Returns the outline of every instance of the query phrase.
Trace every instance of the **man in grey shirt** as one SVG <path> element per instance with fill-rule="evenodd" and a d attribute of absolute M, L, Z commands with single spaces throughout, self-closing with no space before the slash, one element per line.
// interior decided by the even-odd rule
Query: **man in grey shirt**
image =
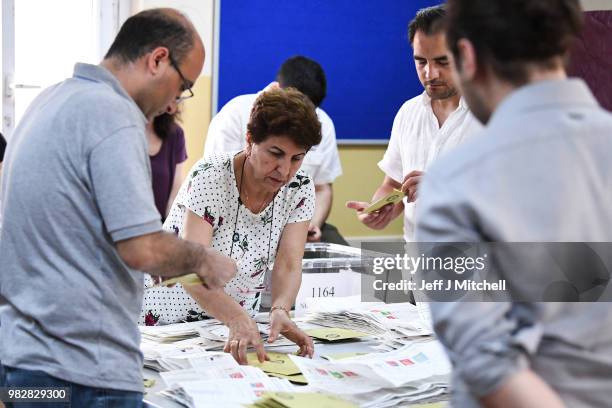
<path fill-rule="evenodd" d="M 483 132 L 432 167 L 422 182 L 418 212 L 417 239 L 422 242 L 537 241 L 612 241 L 612 165 L 608 156 L 612 148 L 612 116 L 600 108 L 586 85 L 581 80 L 565 78 L 564 58 L 581 25 L 581 11 L 577 0 L 448 0 L 447 40 L 454 55 L 459 85 L 474 115 L 487 126 Z M 608 407 L 612 402 L 612 310 L 608 303 L 443 303 L 431 304 L 434 326 L 454 365 L 454 406 L 465 407 L 478 405 L 524 407 Z"/>
<path fill-rule="evenodd" d="M 105 402 L 110 406 L 140 406 L 142 402 L 142 356 L 139 350 L 139 332 L 136 324 L 143 296 L 143 270 L 161 278 L 196 273 L 208 287 L 220 288 L 235 274 L 236 266 L 230 259 L 213 250 L 181 240 L 174 235 L 162 232 L 160 218 L 154 204 L 144 124 L 191 93 L 191 89 L 203 66 L 204 52 L 202 41 L 186 17 L 172 9 L 152 9 L 140 13 L 126 20 L 101 65 L 76 64 L 73 77 L 44 91 L 29 107 L 11 140 L 4 165 L 2 185 L 2 211 L 4 222 L 0 237 L 0 298 L 6 299 L 0 307 L 0 359 L 6 371 L 5 385 L 9 387 L 53 386 L 71 388 L 71 406 L 93 406 Z"/>

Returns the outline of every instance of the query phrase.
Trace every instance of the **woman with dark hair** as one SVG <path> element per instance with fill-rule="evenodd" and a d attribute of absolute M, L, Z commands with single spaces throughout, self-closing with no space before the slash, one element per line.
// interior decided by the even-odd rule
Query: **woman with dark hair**
<path fill-rule="evenodd" d="M 216 249 L 235 260 L 238 265 L 238 274 L 221 290 L 208 290 L 205 285 L 177 285 L 172 288 L 151 288 L 146 291 L 140 324 L 163 324 L 214 317 L 229 326 L 229 337 L 224 351 L 231 352 L 238 362 L 246 364 L 246 348 L 253 346 L 262 362 L 266 357 L 257 326 L 252 317 L 258 310 L 266 272 L 271 274 L 270 343 L 281 333 L 300 347 L 300 354 L 312 356 L 314 350 L 312 340 L 291 321 L 289 311 L 295 301 L 301 282 L 301 264 L 309 223 L 313 214 L 315 201 L 314 186 L 309 176 L 299 170 L 305 155 L 312 146 L 321 143 L 320 123 L 315 112 L 315 107 L 306 96 L 292 88 L 270 90 L 261 94 L 254 104 L 247 129 L 247 147 L 236 155 L 224 154 L 202 159 L 192 168 L 188 179 L 183 184 L 163 228 L 175 232 L 181 237 Z M 149 285 L 154 282 L 150 279 L 145 283 Z"/>
<path fill-rule="evenodd" d="M 149 149 L 149 155 L 151 163 L 152 179 L 155 203 L 163 222 L 166 217 L 184 179 L 183 173 L 184 163 L 187 158 L 184 133 L 181 127 L 176 122 L 180 113 L 175 111 L 157 116 L 146 127 Z"/>

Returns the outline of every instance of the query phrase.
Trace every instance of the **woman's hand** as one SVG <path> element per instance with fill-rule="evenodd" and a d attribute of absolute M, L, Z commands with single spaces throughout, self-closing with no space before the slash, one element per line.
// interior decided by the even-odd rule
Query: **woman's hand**
<path fill-rule="evenodd" d="M 290 319 L 286 311 L 282 309 L 276 309 L 271 312 L 270 319 L 270 332 L 268 342 L 271 343 L 277 339 L 280 333 L 300 347 L 298 355 L 303 357 L 307 356 L 312 358 L 314 353 L 314 346 L 311 337 L 298 328 L 296 324 Z"/>
<path fill-rule="evenodd" d="M 269 359 L 264 349 L 263 344 L 257 325 L 254 320 L 244 313 L 228 321 L 227 325 L 229 329 L 229 336 L 224 348 L 224 352 L 230 352 L 234 358 L 240 365 L 247 365 L 247 349 L 250 345 L 255 348 L 259 362 L 263 362 Z"/>

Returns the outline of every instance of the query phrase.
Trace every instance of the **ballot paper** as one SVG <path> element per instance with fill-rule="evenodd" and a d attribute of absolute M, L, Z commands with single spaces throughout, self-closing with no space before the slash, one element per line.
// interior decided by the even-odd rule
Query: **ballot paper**
<path fill-rule="evenodd" d="M 259 362 L 256 353 L 247 353 L 247 361 L 250 366 L 257 367 L 268 373 L 283 374 L 281 375 L 289 376 L 301 373 L 300 369 L 296 366 L 286 353 L 266 352 L 269 360 L 262 363 Z"/>
<path fill-rule="evenodd" d="M 316 393 L 308 393 L 296 392 L 292 393 L 280 392 L 266 392 L 262 397 L 254 403 L 246 407 L 251 408 L 336 408 L 356 408 L 358 406 L 337 396 L 328 394 Z"/>
<path fill-rule="evenodd" d="M 163 286 L 167 286 L 177 284 L 179 283 L 183 285 L 191 285 L 204 284 L 204 282 L 197 274 L 194 273 L 164 280 L 159 284 L 151 287 Z"/>
<path fill-rule="evenodd" d="M 340 328 L 362 332 L 375 336 L 380 343 L 377 347 L 382 351 L 387 351 L 401 348 L 409 344 L 431 339 L 433 332 L 429 322 L 423 320 L 423 312 L 417 307 L 410 303 L 403 303 L 387 304 L 380 302 L 362 302 L 358 296 L 344 298 L 308 299 L 307 301 L 312 303 L 304 320 L 310 323 L 335 328 Z"/>
<path fill-rule="evenodd" d="M 176 384 L 171 388 L 161 391 L 160 394 L 190 408 L 222 407 L 227 408 L 243 408 L 245 404 L 252 404 L 266 392 L 295 392 L 295 387 L 286 380 L 275 378 L 262 378 L 257 380 L 235 379 L 205 380 L 193 381 L 184 381 Z"/>
<path fill-rule="evenodd" d="M 198 335 L 211 341 L 218 342 L 216 347 L 212 348 L 212 347 L 208 350 L 219 350 L 223 348 L 229 336 L 229 329 L 227 326 L 222 325 L 218 326 L 210 326 L 199 328 L 198 331 Z M 273 348 L 293 345 L 295 344 L 280 334 L 272 344 L 268 342 L 270 327 L 268 323 L 257 323 L 258 329 L 262 339 L 262 342 L 265 348 Z"/>
<path fill-rule="evenodd" d="M 364 394 L 388 388 L 407 392 L 428 384 L 438 384 L 437 388 L 447 389 L 451 370 L 451 366 L 441 345 L 436 341 L 413 344 L 404 348 L 386 353 L 375 353 L 362 356 L 333 362 L 308 359 L 296 356 L 290 356 L 306 378 L 311 389 L 339 394 Z"/>
<path fill-rule="evenodd" d="M 321 354 L 321 358 L 325 359 L 329 361 L 336 361 L 360 356 L 368 354 L 369 353 L 361 352 L 345 352 L 343 353 L 337 353 Z"/>
<path fill-rule="evenodd" d="M 209 369 L 193 368 L 161 372 L 160 375 L 167 387 L 172 387 L 187 381 L 197 381 L 221 379 L 233 379 L 256 380 L 264 378 L 269 378 L 262 370 L 256 367 L 246 366 L 240 366 L 233 368 L 215 368 Z"/>
<path fill-rule="evenodd" d="M 341 341 L 351 339 L 356 339 L 368 336 L 368 333 L 360 332 L 354 330 L 332 327 L 327 327 L 323 328 L 311 329 L 305 331 L 305 333 L 312 337 L 329 342 Z"/>
<path fill-rule="evenodd" d="M 188 322 L 157 326 L 139 326 L 142 339 L 160 343 L 169 343 L 200 336 L 198 335 L 198 329 L 222 324 L 218 320 L 212 319 L 193 322 Z"/>
<path fill-rule="evenodd" d="M 405 195 L 402 191 L 397 189 L 393 189 L 393 191 L 381 198 L 372 203 L 366 208 L 362 211 L 366 213 L 371 213 L 379 210 L 383 207 L 389 204 L 394 204 L 399 203 L 403 199 Z"/>
<path fill-rule="evenodd" d="M 442 400 L 448 400 L 449 389 L 446 384 L 440 383 L 429 383 L 414 387 L 408 386 L 393 389 L 387 388 L 369 393 L 344 396 L 349 400 L 357 404 L 363 408 L 377 408 L 394 407 L 405 404 L 424 403 L 431 403 Z"/>

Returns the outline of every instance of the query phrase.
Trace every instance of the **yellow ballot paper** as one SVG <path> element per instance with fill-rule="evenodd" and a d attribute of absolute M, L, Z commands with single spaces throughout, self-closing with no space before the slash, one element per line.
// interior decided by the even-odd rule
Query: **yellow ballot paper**
<path fill-rule="evenodd" d="M 357 408 L 358 406 L 334 395 L 315 393 L 271 392 L 266 392 L 260 399 L 248 407 L 277 408 Z"/>
<path fill-rule="evenodd" d="M 258 362 L 256 353 L 252 352 L 247 354 L 247 361 L 249 365 L 260 368 L 267 373 L 281 374 L 287 376 L 298 374 L 302 374 L 300 370 L 291 360 L 287 354 L 274 352 L 268 352 L 266 353 L 270 360 L 263 363 Z"/>
<path fill-rule="evenodd" d="M 313 329 L 305 330 L 305 333 L 312 337 L 322 340 L 331 342 L 368 336 L 369 334 L 352 330 L 340 328 L 321 328 L 319 329 Z"/>
<path fill-rule="evenodd" d="M 193 273 L 194 274 L 189 274 L 174 278 L 162 281 L 159 286 L 166 286 L 179 283 L 183 285 L 195 285 L 204 283 L 197 274 Z"/>
<path fill-rule="evenodd" d="M 395 204 L 399 202 L 404 198 L 404 194 L 401 190 L 393 189 L 393 191 L 384 197 L 381 198 L 373 203 L 371 203 L 368 207 L 364 209 L 364 212 L 371 213 L 381 209 L 383 207 L 388 204 Z"/>

